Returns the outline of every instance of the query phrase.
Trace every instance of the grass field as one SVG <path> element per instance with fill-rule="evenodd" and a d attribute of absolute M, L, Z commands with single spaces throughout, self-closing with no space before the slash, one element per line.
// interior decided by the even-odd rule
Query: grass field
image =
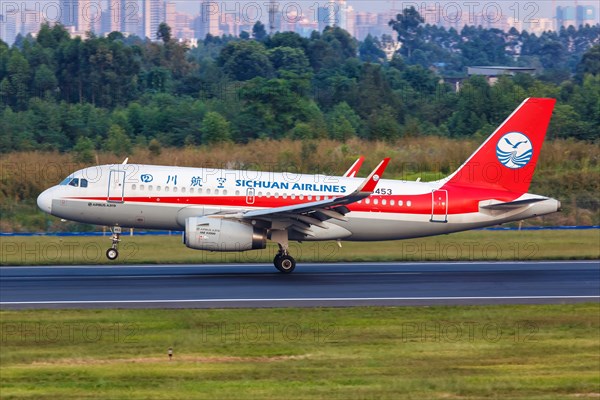
<path fill-rule="evenodd" d="M 307 399 L 597 399 L 600 395 L 600 304 L 517 306 L 346 308 L 201 310 L 1 311 L 0 396 L 4 399 Z M 169 347 L 173 347 L 174 357 L 170 362 L 166 354 Z"/>
<path fill-rule="evenodd" d="M 290 244 L 291 252 L 299 262 L 374 261 L 426 261 L 505 260 L 568 259 L 600 259 L 600 229 L 581 231 L 473 231 L 428 238 L 386 242 L 368 243 L 343 242 L 342 249 L 334 242 Z M 0 265 L 100 264 L 109 263 L 104 254 L 111 242 L 108 237 L 2 237 Z M 128 236 L 123 234 L 119 259 L 114 263 L 209 263 L 232 262 L 271 262 L 276 251 L 276 246 L 271 245 L 264 250 L 239 253 L 213 253 L 188 249 L 182 244 L 180 235 L 166 236 Z"/>

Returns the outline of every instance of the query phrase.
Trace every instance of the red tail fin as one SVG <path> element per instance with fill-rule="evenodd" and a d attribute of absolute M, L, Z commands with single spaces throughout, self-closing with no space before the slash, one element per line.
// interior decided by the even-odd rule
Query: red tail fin
<path fill-rule="evenodd" d="M 529 98 L 524 101 L 459 169 L 447 179 L 447 184 L 470 186 L 508 190 L 520 193 L 527 193 L 546 133 L 556 100 L 543 98 Z"/>

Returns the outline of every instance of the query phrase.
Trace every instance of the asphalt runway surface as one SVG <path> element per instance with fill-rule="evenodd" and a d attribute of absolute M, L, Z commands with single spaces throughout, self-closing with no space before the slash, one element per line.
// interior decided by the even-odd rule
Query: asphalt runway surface
<path fill-rule="evenodd" d="M 600 261 L 530 262 L 382 263 L 299 264 L 292 275 L 278 273 L 271 264 L 225 265 L 69 266 L 34 267 L 0 267 L 0 309 L 109 308 L 233 308 L 385 305 L 390 306 L 419 305 L 525 304 L 600 302 Z"/>

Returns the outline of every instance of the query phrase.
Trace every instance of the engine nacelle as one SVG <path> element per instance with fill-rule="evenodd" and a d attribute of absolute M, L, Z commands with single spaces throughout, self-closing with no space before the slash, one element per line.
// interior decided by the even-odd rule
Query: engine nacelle
<path fill-rule="evenodd" d="M 258 249 L 265 249 L 267 237 L 266 231 L 235 221 L 220 218 L 202 217 L 191 217 L 186 219 L 184 238 L 184 242 L 186 246 L 193 249 L 224 252 L 233 251 L 242 251 Z"/>

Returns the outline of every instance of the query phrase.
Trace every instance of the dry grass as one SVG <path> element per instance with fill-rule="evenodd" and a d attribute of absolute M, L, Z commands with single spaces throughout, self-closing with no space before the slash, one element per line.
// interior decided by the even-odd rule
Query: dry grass
<path fill-rule="evenodd" d="M 154 155 L 146 148 L 135 148 L 129 158 L 130 163 L 142 163 L 179 166 L 303 172 L 341 175 L 361 155 L 367 156 L 360 175 L 365 176 L 383 157 L 391 157 L 393 161 L 386 171 L 386 178 L 413 180 L 420 178 L 424 181 L 439 179 L 454 171 L 481 144 L 480 140 L 426 136 L 404 138 L 394 143 L 368 141 L 353 139 L 345 143 L 329 140 L 306 142 L 287 140 L 258 140 L 242 145 L 229 143 L 208 147 L 164 148 L 159 155 Z M 569 140 L 555 140 L 546 143 L 540 157 L 537 173 L 532 183 L 531 191 L 560 199 L 566 207 L 562 217 L 555 216 L 549 223 L 554 224 L 600 224 L 600 208 L 597 194 L 600 190 L 600 149 L 598 143 L 580 142 Z M 34 203 L 37 195 L 46 188 L 55 184 L 74 171 L 90 165 L 73 162 L 73 154 L 41 152 L 19 152 L 0 155 L 0 209 L 2 216 L 0 223 L 0 232 L 46 230 L 45 222 Z M 93 164 L 121 163 L 125 158 L 99 151 Z"/>

